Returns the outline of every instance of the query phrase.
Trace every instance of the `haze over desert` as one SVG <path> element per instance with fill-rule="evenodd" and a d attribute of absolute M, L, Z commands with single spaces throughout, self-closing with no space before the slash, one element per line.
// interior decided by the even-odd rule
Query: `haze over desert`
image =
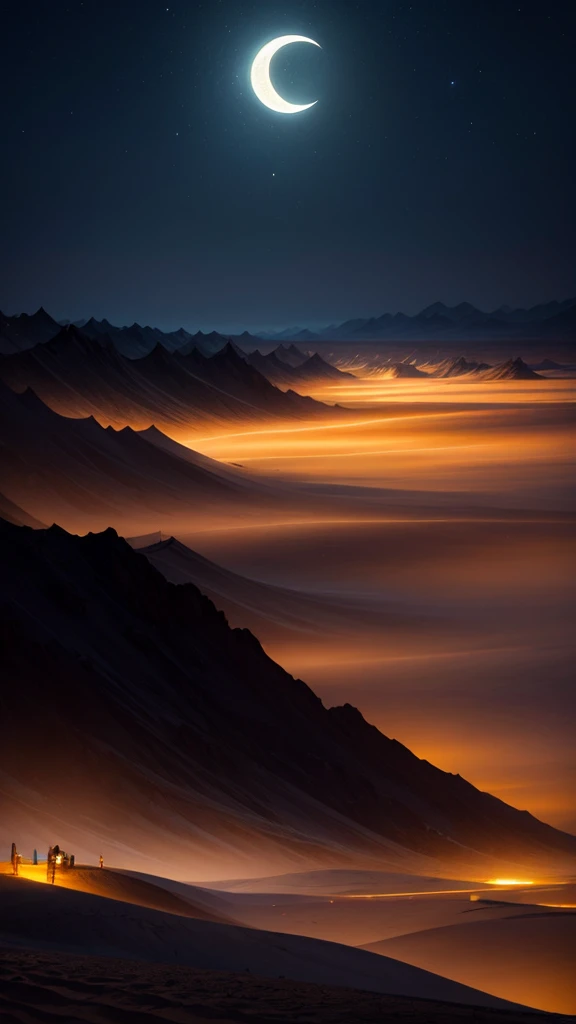
<path fill-rule="evenodd" d="M 576 1019 L 576 642 L 576 298 L 574 150 L 576 11 L 566 4 L 345 0 L 118 1 L 30 0 L 3 12 L 0 74 L 4 107 L 0 177 L 0 1015 L 1 1024 L 459 1024 L 565 1024 Z"/>

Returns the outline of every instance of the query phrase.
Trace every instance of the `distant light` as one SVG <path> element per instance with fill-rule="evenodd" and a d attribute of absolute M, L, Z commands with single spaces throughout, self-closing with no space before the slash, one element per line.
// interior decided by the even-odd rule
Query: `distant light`
<path fill-rule="evenodd" d="M 487 884 L 499 886 L 523 886 L 532 885 L 535 883 L 530 880 L 511 878 L 496 878 L 487 880 Z"/>

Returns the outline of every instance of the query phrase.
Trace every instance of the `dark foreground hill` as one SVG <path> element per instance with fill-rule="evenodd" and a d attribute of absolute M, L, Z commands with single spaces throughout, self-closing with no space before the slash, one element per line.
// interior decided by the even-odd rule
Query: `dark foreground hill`
<path fill-rule="evenodd" d="M 154 975 L 156 965 L 187 967 L 200 970 L 243 972 L 247 997 L 250 991 L 251 975 L 333 985 L 346 985 L 369 991 L 432 1000 L 471 1007 L 516 1010 L 514 1004 L 381 955 L 331 942 L 240 926 L 181 912 L 171 913 L 141 905 L 127 906 L 126 902 L 60 887 L 0 876 L 0 900 L 3 944 L 14 953 L 19 946 L 50 952 L 72 952 L 89 957 L 121 957 L 147 965 L 149 977 Z M 67 1017 L 101 1024 L 103 1020 L 119 1024 L 139 1024 L 145 1017 L 115 1013 L 114 999 L 108 1013 Z M 170 1000 L 150 992 L 154 1007 L 167 1011 L 160 1019 L 171 1020 L 175 1007 Z M 91 988 L 70 982 L 66 989 L 88 996 L 83 1009 L 94 1010 Z M 175 1019 L 188 1022 L 203 1019 L 179 1013 Z M 251 1020 L 253 1015 L 233 1015 L 233 1021 Z M 225 1024 L 229 1019 L 209 1013 L 208 1017 Z M 90 968 L 86 972 L 88 979 L 93 977 Z"/>
<path fill-rule="evenodd" d="M 142 962 L 134 959 L 15 949 L 3 950 L 0 971 L 0 997 L 3 1010 L 14 1021 L 45 1020 L 44 1006 L 56 1003 L 68 1021 L 81 1019 L 88 1024 L 100 1024 L 103 1015 L 113 1024 L 133 1020 L 139 1024 L 158 1024 L 158 1009 L 190 1024 L 197 1021 L 215 1020 L 224 1024 L 271 1024 L 291 1024 L 302 1019 L 303 1007 L 308 1024 L 432 1024 L 468 1024 L 473 1013 L 474 1024 L 562 1024 L 572 1019 L 525 1010 L 500 1009 L 428 1000 L 343 987 L 346 981 L 340 976 L 338 987 L 294 981 L 284 977 L 268 978 L 249 972 L 206 971 L 172 964 Z"/>
<path fill-rule="evenodd" d="M 101 850 L 119 865 L 163 868 L 180 877 L 236 876 L 250 872 L 357 863 L 423 868 L 441 864 L 485 877 L 505 864 L 543 871 L 546 864 L 574 864 L 576 840 L 419 759 L 399 743 L 382 735 L 351 706 L 326 709 L 312 691 L 269 659 L 250 631 L 230 629 L 223 615 L 192 585 L 172 585 L 112 530 L 77 538 L 56 527 L 38 530 L 1 523 L 3 683 L 0 745 L 3 828 L 27 846 L 42 848 L 61 835 L 80 858 Z"/>

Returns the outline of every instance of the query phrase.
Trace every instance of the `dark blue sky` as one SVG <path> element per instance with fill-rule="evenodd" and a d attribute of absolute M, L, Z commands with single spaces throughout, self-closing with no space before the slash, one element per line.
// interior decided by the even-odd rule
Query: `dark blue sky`
<path fill-rule="evenodd" d="M 575 86 L 576 4 L 501 0 L 415 0 L 411 4 L 380 0 L 163 0 L 19 1 L 2 13 L 2 112 L 0 307 L 7 314 L 43 305 L 56 317 L 106 316 L 113 321 L 150 323 L 163 327 L 254 329 L 300 324 L 309 326 L 401 309 L 411 314 L 435 298 L 454 303 L 466 299 L 484 308 L 564 298 L 576 291 Z M 284 49 L 272 66 L 274 82 L 286 98 L 297 103 L 320 99 L 312 109 L 292 116 L 271 113 L 258 102 L 249 85 L 250 61 L 263 43 L 286 32 L 312 36 L 323 51 L 302 44 Z"/>

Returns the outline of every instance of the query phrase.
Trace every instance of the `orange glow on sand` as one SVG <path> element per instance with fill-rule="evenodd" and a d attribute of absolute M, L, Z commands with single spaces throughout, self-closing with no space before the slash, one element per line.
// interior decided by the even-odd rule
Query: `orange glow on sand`
<path fill-rule="evenodd" d="M 381 730 L 403 741 L 420 756 L 565 829 L 574 828 L 573 796 L 569 791 L 567 765 L 572 759 L 570 737 L 564 736 L 566 717 L 549 702 L 551 722 L 544 730 L 532 709 L 496 720 L 486 701 L 483 679 L 494 679 L 495 700 L 506 678 L 522 679 L 535 699 L 537 679 L 555 673 L 561 681 L 571 651 L 565 623 L 572 585 L 569 550 L 574 538 L 567 479 L 574 469 L 573 425 L 576 379 L 488 382 L 431 379 L 409 381 L 362 378 L 312 391 L 314 398 L 355 406 L 345 419 L 261 425 L 246 423 L 189 432 L 186 443 L 203 454 L 286 489 L 302 506 L 235 521 L 196 523 L 193 529 L 173 531 L 185 544 L 223 567 L 269 584 L 316 595 L 321 605 L 300 630 L 291 631 L 247 615 L 228 610 L 234 626 L 250 626 L 269 654 L 291 673 L 305 679 L 329 705 L 352 699 Z M 325 602 L 338 601 L 346 611 L 336 631 L 326 627 Z M 487 755 L 484 728 L 489 727 L 496 749 Z M 526 735 L 530 736 L 533 764 L 526 763 Z M 314 508 L 303 500 L 310 486 L 315 496 Z"/>
<path fill-rule="evenodd" d="M 503 887 L 520 886 L 530 886 L 535 884 L 534 881 L 522 879 L 508 878 L 496 878 L 487 880 L 487 884 Z"/>

